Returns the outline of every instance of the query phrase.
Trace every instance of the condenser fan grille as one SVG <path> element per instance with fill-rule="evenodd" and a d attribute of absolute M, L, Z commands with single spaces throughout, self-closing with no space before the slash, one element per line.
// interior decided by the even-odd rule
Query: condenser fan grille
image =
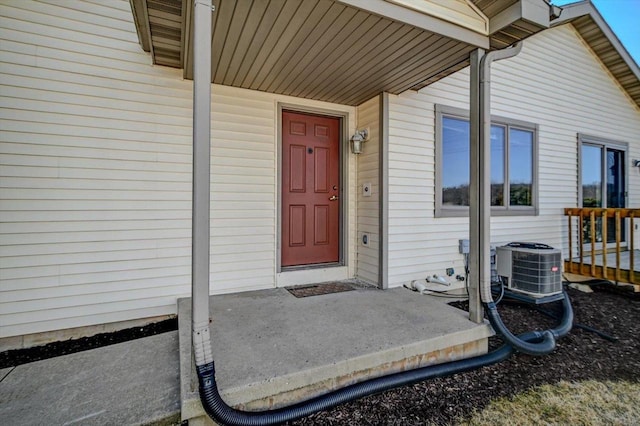
<path fill-rule="evenodd" d="M 518 251 L 514 251 L 512 261 L 512 270 L 511 287 L 528 293 L 545 294 L 559 293 L 562 289 L 560 266 L 561 257 L 560 253 L 530 253 Z"/>
<path fill-rule="evenodd" d="M 543 244 L 535 243 L 513 243 L 497 248 L 498 274 L 506 279 L 508 289 L 536 296 L 545 296 L 560 293 L 562 289 L 561 251 Z"/>

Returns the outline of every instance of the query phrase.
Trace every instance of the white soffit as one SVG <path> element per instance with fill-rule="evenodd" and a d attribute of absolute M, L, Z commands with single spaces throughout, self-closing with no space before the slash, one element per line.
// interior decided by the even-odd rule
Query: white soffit
<path fill-rule="evenodd" d="M 489 19 L 469 0 L 385 0 L 388 2 L 402 6 L 463 27 L 483 35 L 489 35 Z"/>

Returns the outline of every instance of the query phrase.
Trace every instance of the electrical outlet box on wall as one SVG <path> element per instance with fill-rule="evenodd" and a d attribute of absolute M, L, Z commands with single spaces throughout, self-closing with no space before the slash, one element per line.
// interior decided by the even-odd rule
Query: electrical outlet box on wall
<path fill-rule="evenodd" d="M 372 194 L 372 186 L 371 182 L 367 182 L 363 184 L 362 189 L 362 195 L 365 197 L 370 197 Z"/>

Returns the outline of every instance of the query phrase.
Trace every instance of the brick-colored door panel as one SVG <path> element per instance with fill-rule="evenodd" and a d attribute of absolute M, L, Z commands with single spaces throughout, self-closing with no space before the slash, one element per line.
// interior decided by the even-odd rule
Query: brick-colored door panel
<path fill-rule="evenodd" d="M 282 122 L 282 242 L 282 266 L 293 266 L 323 263 L 339 262 L 340 176 L 339 145 L 340 139 L 340 119 L 285 111 Z"/>

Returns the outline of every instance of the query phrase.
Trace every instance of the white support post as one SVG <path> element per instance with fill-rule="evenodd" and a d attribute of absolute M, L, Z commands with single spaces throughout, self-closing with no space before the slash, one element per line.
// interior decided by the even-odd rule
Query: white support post
<path fill-rule="evenodd" d="M 483 110 L 489 106 L 485 104 L 480 76 L 481 63 L 485 53 L 483 49 L 477 49 L 470 54 L 470 170 L 469 243 L 469 315 L 471 321 L 478 323 L 483 322 L 483 313 L 480 295 L 480 290 L 490 278 L 490 246 L 489 242 L 490 222 L 490 137 L 484 137 L 486 124 L 482 122 Z"/>
<path fill-rule="evenodd" d="M 210 164 L 211 88 L 211 45 L 212 23 L 212 0 L 194 0 L 193 19 L 194 24 L 193 97 L 193 160 L 192 223 L 192 333 L 194 353 L 196 365 L 202 365 L 213 361 L 211 350 L 209 327 L 209 310 L 210 236 Z"/>

